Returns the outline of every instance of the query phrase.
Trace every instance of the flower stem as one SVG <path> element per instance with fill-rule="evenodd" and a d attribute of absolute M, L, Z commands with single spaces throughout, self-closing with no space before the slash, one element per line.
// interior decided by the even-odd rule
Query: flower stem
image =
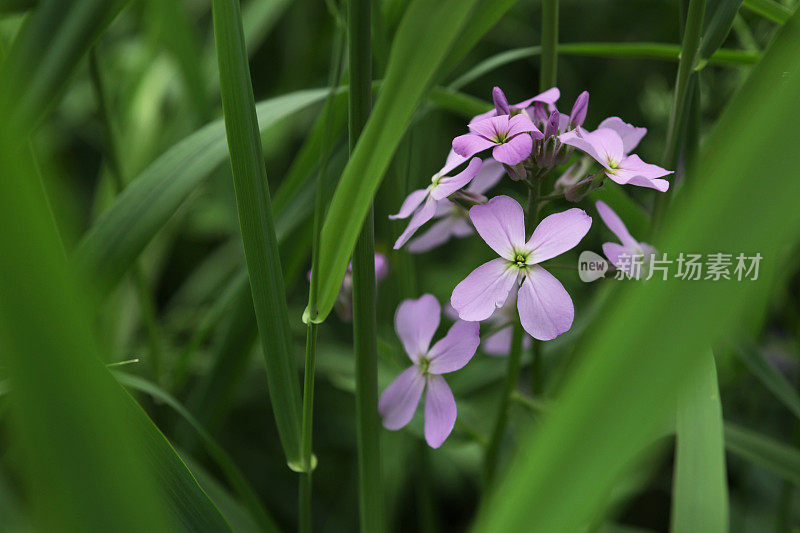
<path fill-rule="evenodd" d="M 301 460 L 304 466 L 299 485 L 299 532 L 310 533 L 312 529 L 312 477 L 316 460 L 313 454 L 313 415 L 315 368 L 318 323 L 314 322 L 317 312 L 314 286 L 318 283 L 320 274 L 319 263 L 319 245 L 326 204 L 326 176 L 331 147 L 327 141 L 324 135 L 320 151 L 320 164 L 316 187 L 312 234 L 312 265 L 308 307 L 310 316 L 307 325 L 306 350 L 305 354 L 301 436 Z M 329 124 L 336 89 L 340 82 L 343 47 L 342 32 L 337 32 L 332 53 L 329 82 L 330 90 L 322 113 L 325 126 Z"/>
<path fill-rule="evenodd" d="M 557 75 L 557 63 L 559 4 L 558 0 L 542 0 L 541 52 L 540 75 L 540 90 L 543 91 L 555 86 Z"/>
<path fill-rule="evenodd" d="M 307 327 L 302 414 L 301 457 L 303 464 L 304 472 L 300 473 L 299 504 L 299 526 L 298 530 L 302 533 L 310 533 L 312 529 L 312 514 L 311 510 L 312 492 L 312 479 L 314 466 L 312 433 L 313 427 L 313 407 L 317 329 L 318 325 L 310 320 Z"/>
<path fill-rule="evenodd" d="M 374 265 L 374 212 L 370 206 L 354 250 L 352 261 L 353 269 L 353 315 L 356 391 L 356 418 L 359 472 L 359 495 L 361 531 L 368 533 L 382 531 L 382 487 L 380 481 L 380 450 L 379 446 L 380 426 L 378 412 L 377 361 L 376 288 Z M 349 143 L 351 154 L 368 117 L 371 107 L 371 67 L 370 0 L 347 0 L 348 34 L 348 59 L 350 79 L 349 106 Z"/>
<path fill-rule="evenodd" d="M 689 113 L 689 108 L 693 98 L 690 92 L 691 78 L 697 75 L 694 71 L 697 55 L 701 40 L 706 0 L 690 0 L 687 13 L 678 69 L 676 78 L 674 99 L 669 122 L 666 142 L 662 160 L 665 166 L 671 170 L 676 170 L 680 160 L 681 139 Z M 652 231 L 657 231 L 661 223 L 672 192 L 675 188 L 674 182 L 668 191 L 658 195 L 654 208 Z"/>
<path fill-rule="evenodd" d="M 497 467 L 499 447 L 502 440 L 507 422 L 509 405 L 512 395 L 515 391 L 518 380 L 522 350 L 523 330 L 521 324 L 518 319 L 514 324 L 511 349 L 508 359 L 508 364 L 505 383 L 501 395 L 494 427 L 486 452 L 484 468 L 484 479 L 485 485 L 489 486 L 493 480 Z"/>

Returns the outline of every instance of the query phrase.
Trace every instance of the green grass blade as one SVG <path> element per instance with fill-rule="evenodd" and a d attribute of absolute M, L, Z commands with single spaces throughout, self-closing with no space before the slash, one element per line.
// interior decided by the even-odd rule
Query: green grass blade
<path fill-rule="evenodd" d="M 800 450 L 755 432 L 730 423 L 725 423 L 725 440 L 726 448 L 730 453 L 761 467 L 786 480 L 800 487 Z"/>
<path fill-rule="evenodd" d="M 742 3 L 742 0 L 723 0 L 718 3 L 704 30 L 698 54 L 698 59 L 703 62 L 707 61 L 722 45 L 730 32 L 734 20 Z"/>
<path fill-rule="evenodd" d="M 22 138 L 35 127 L 63 90 L 82 57 L 86 54 L 93 43 L 122 9 L 128 0 L 41 0 L 35 11 L 27 18 L 2 65 L 2 76 L 0 80 L 0 113 L 6 122 L 13 122 L 21 127 L 20 132 Z"/>
<path fill-rule="evenodd" d="M 25 460 L 22 470 L 40 527 L 46 530 L 169 531 L 178 525 L 192 530 L 226 531 L 228 526 L 161 434 L 137 404 L 119 386 L 102 363 L 90 325 L 91 312 L 63 256 L 41 189 L 37 185 L 34 169 L 20 166 L 25 158 L 14 157 L 13 141 L 2 138 L 0 142 L 0 168 L 5 179 L 0 180 L 0 248 L 15 251 L 0 258 L 0 271 L 5 281 L 0 292 L 0 356 L 12 387 L 12 410 L 14 425 Z M 81 379 L 64 379 L 77 374 Z"/>
<path fill-rule="evenodd" d="M 773 0 L 744 0 L 743 7 L 768 19 L 779 24 L 785 24 L 792 15 L 792 10 L 789 8 Z"/>
<path fill-rule="evenodd" d="M 466 55 L 478 42 L 518 0 L 494 0 L 490 2 L 479 2 L 473 8 L 461 34 L 452 46 L 440 69 L 437 79 L 442 80 L 455 68 Z"/>
<path fill-rule="evenodd" d="M 724 334 L 742 329 L 741 313 L 769 289 L 786 251 L 800 236 L 800 212 L 794 207 L 800 184 L 794 177 L 800 172 L 800 160 L 791 139 L 773 125 L 800 120 L 800 56 L 795 52 L 800 41 L 800 19 L 796 15 L 787 23 L 753 73 L 728 106 L 708 138 L 691 174 L 702 177 L 702 183 L 687 181 L 655 245 L 675 258 L 680 251 L 761 253 L 763 258 L 758 281 L 690 282 L 675 280 L 628 284 L 607 302 L 600 314 L 612 318 L 588 329 L 576 351 L 583 355 L 564 386 L 551 414 L 519 442 L 519 452 L 498 490 L 483 505 L 476 531 L 510 531 L 535 528 L 539 531 L 574 531 L 584 526 L 602 507 L 602 497 L 621 472 L 651 439 L 658 423 L 667 417 L 676 400 L 676 391 L 697 362 L 695 356 Z M 753 174 L 774 176 L 769 188 L 753 187 Z M 781 153 L 781 158 L 763 158 L 764 153 Z"/>
<path fill-rule="evenodd" d="M 261 526 L 263 531 L 279 531 L 272 518 L 260 503 L 259 499 L 234 461 L 220 444 L 213 438 L 199 421 L 182 405 L 175 398 L 155 384 L 140 377 L 120 372 L 113 373 L 118 381 L 127 388 L 141 392 L 150 396 L 174 410 L 179 416 L 189 424 L 201 439 L 209 456 L 217 465 L 230 485 L 234 489 L 253 517 Z"/>
<path fill-rule="evenodd" d="M 215 39 L 219 61 L 221 93 L 239 220 L 256 316 L 266 363 L 270 398 L 280 438 L 287 461 L 293 469 L 300 468 L 301 401 L 299 385 L 295 366 L 283 277 L 262 149 L 249 68 L 243 33 L 239 0 L 214 0 L 212 4 Z"/>
<path fill-rule="evenodd" d="M 671 61 L 679 60 L 680 46 L 666 43 L 615 43 L 587 42 L 585 43 L 559 43 L 558 51 L 559 55 L 569 55 L 595 57 L 637 59 L 651 59 Z M 532 46 L 508 50 L 499 53 L 484 60 L 452 82 L 448 87 L 458 89 L 507 64 L 541 55 L 541 46 Z M 759 53 L 730 49 L 719 49 L 709 57 L 709 63 L 717 65 L 739 66 L 755 64 L 760 57 Z"/>
<path fill-rule="evenodd" d="M 800 397 L 793 386 L 773 365 L 768 362 L 755 346 L 746 346 L 732 348 L 735 354 L 739 357 L 753 375 L 788 409 L 792 412 L 792 414 L 800 419 Z"/>
<path fill-rule="evenodd" d="M 697 531 L 723 533 L 728 530 L 728 501 L 722 412 L 713 354 L 709 350 L 701 359 L 700 365 L 689 379 L 678 399 L 676 422 L 676 445 L 671 524 L 671 531 L 676 533 Z"/>
<path fill-rule="evenodd" d="M 215 169 L 219 167 L 228 157 L 225 129 L 221 119 L 204 127 L 172 147 L 143 171 L 122 193 L 111 208 L 96 221 L 83 237 L 75 253 L 75 259 L 96 281 L 98 288 L 103 291 L 116 284 L 156 233 L 161 229 L 191 192 Z M 289 116 L 323 100 L 327 94 L 327 89 L 315 89 L 295 92 L 262 102 L 256 108 L 259 118 L 259 128 L 263 131 Z"/>
<path fill-rule="evenodd" d="M 331 310 L 337 295 L 341 281 L 357 238 L 374 196 L 419 102 L 445 56 L 466 22 L 467 15 L 476 0 L 414 0 L 409 7 L 397 33 L 390 55 L 385 81 L 379 98 L 334 194 L 322 232 L 320 252 L 320 271 L 327 273 L 317 290 L 317 301 L 320 314 L 316 320 L 323 320 Z"/>

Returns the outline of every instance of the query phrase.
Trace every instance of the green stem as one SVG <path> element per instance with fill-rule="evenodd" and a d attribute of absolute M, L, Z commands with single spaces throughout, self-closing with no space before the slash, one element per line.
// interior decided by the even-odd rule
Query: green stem
<path fill-rule="evenodd" d="M 316 187 L 311 243 L 312 253 L 311 287 L 309 291 L 308 307 L 310 315 L 307 325 L 306 350 L 305 356 L 301 438 L 301 459 L 304 465 L 305 472 L 301 474 L 299 490 L 299 532 L 306 533 L 312 531 L 312 474 L 315 467 L 315 458 L 313 454 L 313 414 L 315 367 L 318 324 L 313 321 L 317 316 L 315 292 L 314 288 L 319 280 L 319 245 L 326 204 L 325 200 L 327 187 L 326 177 L 331 148 L 326 136 L 323 136 L 320 148 L 320 164 Z M 323 129 L 327 130 L 330 123 L 335 93 L 340 81 L 343 45 L 341 35 L 338 31 L 332 53 L 329 82 L 330 89 L 323 112 Z"/>
<path fill-rule="evenodd" d="M 681 135 L 685 129 L 685 123 L 688 119 L 690 104 L 692 100 L 689 89 L 691 78 L 695 74 L 694 69 L 701 38 L 706 0 L 690 0 L 687 14 L 675 87 L 675 93 L 669 122 L 666 142 L 662 160 L 665 166 L 670 170 L 676 170 L 680 159 Z M 659 195 L 656 200 L 653 217 L 653 232 L 657 231 L 661 223 L 671 195 L 675 188 L 674 182 L 668 191 Z"/>
<path fill-rule="evenodd" d="M 505 383 L 501 395 L 493 431 L 487 448 L 484 467 L 484 479 L 486 486 L 490 485 L 496 472 L 499 448 L 506 428 L 510 400 L 516 389 L 519 375 L 522 348 L 523 330 L 521 324 L 517 319 L 514 325 L 511 350 L 508 359 L 508 364 Z"/>
<path fill-rule="evenodd" d="M 94 46 L 90 51 L 89 62 L 90 78 L 97 102 L 99 112 L 107 142 L 107 164 L 112 181 L 115 195 L 120 193 L 125 187 L 125 179 L 122 167 L 119 148 L 110 109 L 108 95 L 101 71 L 97 50 Z M 164 349 L 158 323 L 156 306 L 149 288 L 148 282 L 138 260 L 131 269 L 131 276 L 149 346 L 150 356 L 150 364 L 154 381 L 160 384 L 163 373 L 163 359 Z"/>
<path fill-rule="evenodd" d="M 557 69 L 559 4 L 558 0 L 542 0 L 541 50 L 540 85 L 540 90 L 543 91 L 555 86 L 557 77 Z"/>
<path fill-rule="evenodd" d="M 354 249 L 352 260 L 353 286 L 353 315 L 356 391 L 356 416 L 359 474 L 359 505 L 361 531 L 368 533 L 383 531 L 382 516 L 382 491 L 380 471 L 380 423 L 378 414 L 376 294 L 374 263 L 374 212 L 370 207 Z M 348 32 L 348 59 L 350 79 L 349 106 L 349 143 L 351 155 L 371 110 L 371 69 L 370 0 L 347 0 Z"/>

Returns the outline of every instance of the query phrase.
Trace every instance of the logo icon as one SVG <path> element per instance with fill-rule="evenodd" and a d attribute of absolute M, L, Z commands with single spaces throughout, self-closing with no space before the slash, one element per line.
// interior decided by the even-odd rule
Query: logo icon
<path fill-rule="evenodd" d="M 596 253 L 591 251 L 584 251 L 579 255 L 578 266 L 578 273 L 581 281 L 588 283 L 592 282 L 605 276 L 609 269 L 609 264 L 603 257 Z"/>

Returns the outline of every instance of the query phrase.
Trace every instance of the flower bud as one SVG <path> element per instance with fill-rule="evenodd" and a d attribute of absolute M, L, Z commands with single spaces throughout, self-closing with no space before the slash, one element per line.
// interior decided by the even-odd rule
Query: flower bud
<path fill-rule="evenodd" d="M 548 115 L 544 103 L 536 101 L 533 106 L 533 112 L 532 121 L 538 126 L 536 127 L 542 126 L 548 121 Z"/>
<path fill-rule="evenodd" d="M 579 95 L 574 104 L 570 114 L 570 123 L 571 127 L 581 126 L 584 122 L 587 114 L 589 97 L 589 93 L 586 90 Z"/>
<path fill-rule="evenodd" d="M 558 132 L 560 120 L 560 114 L 557 110 L 553 110 L 549 118 L 545 127 L 544 134 L 546 138 L 557 136 L 559 132 Z"/>
<path fill-rule="evenodd" d="M 492 91 L 493 101 L 498 115 L 510 115 L 510 107 L 508 103 L 507 99 L 503 92 L 499 87 L 495 86 Z"/>

